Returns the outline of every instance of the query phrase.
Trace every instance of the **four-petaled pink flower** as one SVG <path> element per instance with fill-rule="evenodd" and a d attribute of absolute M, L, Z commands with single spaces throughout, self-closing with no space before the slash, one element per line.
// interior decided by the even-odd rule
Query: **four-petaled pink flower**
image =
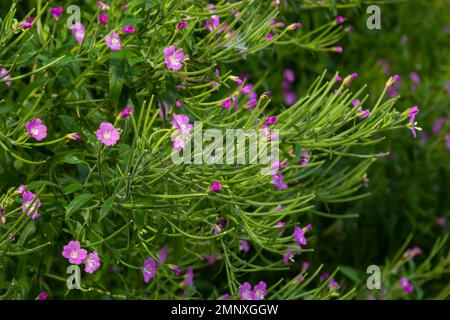
<path fill-rule="evenodd" d="M 176 129 L 172 135 L 172 147 L 177 151 L 184 150 L 186 141 L 190 138 L 193 126 L 189 122 L 189 118 L 185 115 L 179 114 L 181 115 L 174 114 L 173 116 L 172 127 Z"/>
<path fill-rule="evenodd" d="M 89 254 L 84 262 L 85 264 L 85 272 L 93 274 L 101 265 L 100 258 L 97 252 L 93 251 L 95 252 L 89 253 Z"/>
<path fill-rule="evenodd" d="M 142 270 L 144 278 L 144 282 L 147 283 L 156 276 L 156 274 L 157 264 L 155 260 L 151 258 L 148 258 L 148 259 L 144 261 L 143 268 Z"/>
<path fill-rule="evenodd" d="M 68 259 L 70 263 L 79 265 L 85 261 L 87 257 L 87 250 L 81 248 L 80 243 L 81 242 L 75 241 L 70 241 L 68 245 L 64 246 L 63 249 L 62 256 Z"/>
<path fill-rule="evenodd" d="M 29 216 L 32 214 L 31 218 L 32 220 L 36 219 L 39 215 L 38 208 L 41 207 L 41 202 L 38 198 L 35 201 L 36 195 L 30 191 L 27 191 L 23 190 L 22 193 L 23 204 L 22 205 L 22 212 L 27 212 L 26 215 Z"/>
<path fill-rule="evenodd" d="M 120 138 L 120 134 L 119 131 L 110 123 L 104 122 L 102 123 L 101 123 L 99 128 L 96 132 L 97 140 L 101 142 L 107 146 L 111 146 L 115 145 Z"/>
<path fill-rule="evenodd" d="M 78 43 L 81 44 L 84 38 L 85 34 L 85 29 L 84 25 L 80 22 L 77 22 L 72 28 L 72 33 Z"/>
<path fill-rule="evenodd" d="M 59 19 L 63 12 L 63 8 L 61 7 L 54 7 L 50 8 L 50 11 L 52 15 L 55 20 L 59 20 Z"/>
<path fill-rule="evenodd" d="M 47 128 L 45 124 L 38 118 L 36 118 L 29 122 L 26 122 L 26 128 L 29 135 L 35 139 L 39 141 L 44 139 L 47 135 Z"/>
<path fill-rule="evenodd" d="M 165 59 L 165 63 L 168 69 L 176 71 L 179 71 L 183 66 L 184 57 L 184 53 L 182 49 L 178 49 L 177 51 L 173 45 L 172 46 L 166 47 L 164 50 Z"/>
<path fill-rule="evenodd" d="M 113 51 L 120 51 L 121 49 L 121 41 L 119 35 L 114 31 L 112 31 L 110 35 L 105 38 L 105 42 L 108 47 Z"/>

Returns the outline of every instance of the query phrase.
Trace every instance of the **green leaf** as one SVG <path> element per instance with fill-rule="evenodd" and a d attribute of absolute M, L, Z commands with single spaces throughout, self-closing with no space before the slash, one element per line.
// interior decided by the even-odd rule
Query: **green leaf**
<path fill-rule="evenodd" d="M 70 194 L 77 191 L 81 190 L 83 186 L 79 183 L 72 183 L 63 189 L 63 192 L 66 194 Z"/>
<path fill-rule="evenodd" d="M 115 196 L 112 196 L 105 200 L 105 201 L 102 206 L 100 210 L 99 219 L 98 221 L 100 222 L 109 212 L 113 205 L 113 203 Z"/>
<path fill-rule="evenodd" d="M 79 196 L 74 198 L 68 205 L 66 208 L 66 220 L 70 214 L 71 215 L 74 212 L 82 207 L 93 198 L 94 198 L 95 195 L 93 194 L 83 194 Z"/>
<path fill-rule="evenodd" d="M 110 78 L 109 79 L 109 88 L 111 101 L 113 105 L 117 105 L 120 97 L 125 80 L 125 71 L 126 61 L 125 56 L 123 52 L 116 52 L 111 55 L 109 73 Z"/>

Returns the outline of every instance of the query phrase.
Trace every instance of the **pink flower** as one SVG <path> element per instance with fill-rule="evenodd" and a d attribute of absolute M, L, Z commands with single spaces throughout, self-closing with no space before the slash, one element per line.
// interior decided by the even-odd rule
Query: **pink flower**
<path fill-rule="evenodd" d="M 112 31 L 110 35 L 105 38 L 105 42 L 108 47 L 113 51 L 120 51 L 121 49 L 121 43 L 119 35 L 114 31 Z"/>
<path fill-rule="evenodd" d="M 267 293 L 267 284 L 263 281 L 261 281 L 256 285 L 254 287 L 252 291 L 251 284 L 247 282 L 243 283 L 239 289 L 238 293 L 240 297 L 241 300 L 263 300 Z"/>
<path fill-rule="evenodd" d="M 50 8 L 50 11 L 52 15 L 55 20 L 59 20 L 59 19 L 63 12 L 63 8 L 61 7 L 54 7 Z"/>
<path fill-rule="evenodd" d="M 305 236 L 305 234 L 306 232 L 311 230 L 312 228 L 312 224 L 311 226 L 310 224 L 303 228 L 296 226 L 295 226 L 293 235 L 294 239 L 297 243 L 300 246 L 305 245 L 307 244 L 307 240 Z"/>
<path fill-rule="evenodd" d="M 284 182 L 284 176 L 280 173 L 276 173 L 272 175 L 273 183 L 276 187 L 278 191 L 287 189 L 288 187 L 289 186 L 285 183 Z"/>
<path fill-rule="evenodd" d="M 264 38 L 266 40 L 271 40 L 273 38 L 273 34 L 269 34 L 271 33 L 267 34 Z"/>
<path fill-rule="evenodd" d="M 32 24 L 29 22 L 21 22 L 20 24 L 20 28 L 23 29 L 27 29 L 32 28 Z"/>
<path fill-rule="evenodd" d="M 302 24 L 299 22 L 295 22 L 297 23 L 292 24 L 287 27 L 287 30 L 295 30 L 302 27 Z"/>
<path fill-rule="evenodd" d="M 305 261 L 305 262 L 302 263 L 302 270 L 305 271 L 309 269 L 310 265 L 309 263 Z"/>
<path fill-rule="evenodd" d="M 416 246 L 417 247 L 410 248 L 405 251 L 404 256 L 405 258 L 410 259 L 414 258 L 417 255 L 421 254 L 422 252 L 420 248 Z"/>
<path fill-rule="evenodd" d="M 418 114 L 420 110 L 417 106 L 412 106 L 414 107 L 410 108 L 407 114 L 407 115 L 410 119 L 409 122 L 411 131 L 412 131 L 414 139 L 415 137 L 416 139 L 416 135 L 415 126 L 416 125 L 415 118 L 417 114 Z"/>
<path fill-rule="evenodd" d="M 181 21 L 177 26 L 177 30 L 180 30 L 184 28 L 188 25 L 188 22 L 186 21 Z"/>
<path fill-rule="evenodd" d="M 183 285 L 187 287 L 187 286 L 191 286 L 193 283 L 194 276 L 194 272 L 192 267 L 188 267 L 185 277 L 184 282 L 183 280 Z"/>
<path fill-rule="evenodd" d="M 94 251 L 95 252 L 93 252 L 89 254 L 84 262 L 85 264 L 85 272 L 93 274 L 101 265 L 100 259 L 98 253 Z"/>
<path fill-rule="evenodd" d="M 120 134 L 118 131 L 111 123 L 104 122 L 102 123 L 101 123 L 99 128 L 96 132 L 97 140 L 101 142 L 107 146 L 111 146 L 115 145 L 120 138 Z"/>
<path fill-rule="evenodd" d="M 412 72 L 408 75 L 410 75 L 410 79 L 416 84 L 420 84 L 421 81 L 419 76 L 416 72 Z"/>
<path fill-rule="evenodd" d="M 83 249 L 81 249 L 80 242 L 76 241 L 70 241 L 68 245 L 64 246 L 63 249 L 62 256 L 68 259 L 70 263 L 79 265 L 85 261 L 87 257 L 87 250 Z"/>
<path fill-rule="evenodd" d="M 240 287 L 238 293 L 241 300 L 254 300 L 254 295 L 253 293 L 251 284 L 247 282 L 244 282 Z"/>
<path fill-rule="evenodd" d="M 165 61 L 166 65 L 168 69 L 176 71 L 180 70 L 183 66 L 184 54 L 183 50 L 181 49 L 176 50 L 174 46 L 169 46 L 164 49 Z"/>
<path fill-rule="evenodd" d="M 158 257 L 159 260 L 164 263 L 165 261 L 166 263 L 167 257 L 167 247 L 165 246 L 163 246 L 160 251 Z"/>
<path fill-rule="evenodd" d="M 265 119 L 264 124 L 266 125 L 270 125 L 276 123 L 278 120 L 276 116 L 272 116 L 270 117 Z"/>
<path fill-rule="evenodd" d="M 285 222 L 281 221 L 279 223 L 278 221 L 275 225 L 275 227 L 279 228 L 281 229 L 277 232 L 281 233 L 284 233 L 285 230 L 280 228 L 283 228 L 285 226 Z"/>
<path fill-rule="evenodd" d="M 210 191 L 218 191 L 222 190 L 222 186 L 220 182 L 215 182 L 211 183 L 211 184 L 208 189 Z"/>
<path fill-rule="evenodd" d="M 176 266 L 173 266 L 169 268 L 178 276 L 181 274 L 181 270 L 180 268 Z"/>
<path fill-rule="evenodd" d="M 295 75 L 293 70 L 288 68 L 284 70 L 283 75 L 284 79 L 288 82 L 291 83 L 295 81 Z"/>
<path fill-rule="evenodd" d="M 127 106 L 121 111 L 120 116 L 121 118 L 125 118 L 129 117 L 132 113 L 132 109 L 128 106 Z"/>
<path fill-rule="evenodd" d="M 342 53 L 343 51 L 343 47 L 341 46 L 335 46 L 337 47 L 332 47 L 331 50 L 338 53 Z"/>
<path fill-rule="evenodd" d="M 30 191 L 25 191 L 25 189 L 22 193 L 23 204 L 22 205 L 22 212 L 27 212 L 26 216 L 30 216 L 32 213 L 31 220 L 35 220 L 39 215 L 38 208 L 41 207 L 41 202 L 38 198 L 35 201 L 36 195 L 34 194 Z"/>
<path fill-rule="evenodd" d="M 108 21 L 108 17 L 105 13 L 101 13 L 99 16 L 99 24 L 106 24 Z"/>
<path fill-rule="evenodd" d="M 38 118 L 36 118 L 29 122 L 26 122 L 26 128 L 29 135 L 35 139 L 39 141 L 40 141 L 46 138 L 47 134 L 47 128 L 45 124 Z"/>
<path fill-rule="evenodd" d="M 106 4 L 101 1 L 98 1 L 97 4 L 98 8 L 99 6 L 102 11 L 108 10 L 110 9 L 109 5 Z"/>
<path fill-rule="evenodd" d="M 386 83 L 386 85 L 384 86 L 389 87 L 393 85 L 393 84 L 399 80 L 400 80 L 400 76 L 396 74 L 394 76 L 390 77 Z"/>
<path fill-rule="evenodd" d="M 80 22 L 77 22 L 72 28 L 72 33 L 78 43 L 81 44 L 84 38 L 85 34 L 85 29 L 84 25 Z"/>
<path fill-rule="evenodd" d="M 362 107 L 359 107 L 358 110 L 360 119 L 364 119 L 369 117 L 371 113 L 369 109 L 364 109 L 363 111 Z"/>
<path fill-rule="evenodd" d="M 403 290 L 405 294 L 409 294 L 413 292 L 414 288 L 413 283 L 412 285 L 406 277 L 402 277 L 399 282 L 399 285 Z"/>
<path fill-rule="evenodd" d="M 346 19 L 342 16 L 338 16 L 336 19 L 336 23 L 338 24 L 342 24 L 345 20 Z"/>
<path fill-rule="evenodd" d="M 156 276 L 156 273 L 157 265 L 155 260 L 151 258 L 148 258 L 148 259 L 144 261 L 143 268 L 142 270 L 144 278 L 144 282 L 147 283 Z"/>
<path fill-rule="evenodd" d="M 282 262 L 287 265 L 291 261 L 293 261 L 293 253 L 290 251 L 288 251 L 283 255 Z"/>
<path fill-rule="evenodd" d="M 284 100 L 286 104 L 286 105 L 291 106 L 297 101 L 297 97 L 295 93 L 291 91 L 286 91 L 284 94 Z"/>
<path fill-rule="evenodd" d="M 11 75 L 6 73 L 10 72 L 5 68 L 1 68 L 0 71 L 0 80 L 11 79 Z M 5 84 L 7 86 L 11 86 L 12 84 L 12 82 L 10 81 L 6 81 Z M 8 74 L 5 76 L 3 75 Z M 0 65 L 1 67 L 1 63 Z"/>
<path fill-rule="evenodd" d="M 179 114 L 181 115 L 174 114 L 173 116 L 172 127 L 176 129 L 172 135 L 172 146 L 175 150 L 179 151 L 184 150 L 185 146 L 185 142 L 190 138 L 193 126 L 189 122 L 189 118 L 185 115 Z"/>
<path fill-rule="evenodd" d="M 249 252 L 250 248 L 250 247 L 247 241 L 245 240 L 239 240 L 240 250 L 244 252 L 245 253 Z"/>
<path fill-rule="evenodd" d="M 48 297 L 48 293 L 44 291 L 45 292 L 41 292 L 38 296 L 36 300 L 46 300 Z"/>
<path fill-rule="evenodd" d="M 126 26 L 122 28 L 122 32 L 125 33 L 134 33 L 135 31 L 135 26 L 133 25 L 128 25 L 130 26 Z"/>

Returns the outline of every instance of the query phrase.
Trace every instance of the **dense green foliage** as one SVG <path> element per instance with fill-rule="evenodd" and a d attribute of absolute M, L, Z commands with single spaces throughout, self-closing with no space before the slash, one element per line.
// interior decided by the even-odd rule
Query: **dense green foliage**
<path fill-rule="evenodd" d="M 366 28 L 366 2 L 357 0 L 281 1 L 278 7 L 271 1 L 218 1 L 212 10 L 206 1 L 129 0 L 126 10 L 122 1 L 111 0 L 107 11 L 88 0 L 79 5 L 86 34 L 79 44 L 66 24 L 68 2 L 22 1 L 1 12 L 0 62 L 11 77 L 0 79 L 0 204 L 5 210 L 5 221 L 0 224 L 0 299 L 34 299 L 45 290 L 51 299 L 220 299 L 225 293 L 238 300 L 242 283 L 268 283 L 266 299 L 446 299 L 449 295 L 450 254 L 448 243 L 449 196 L 449 120 L 443 121 L 439 132 L 432 133 L 436 118 L 449 119 L 450 67 L 448 19 L 450 6 L 446 1 L 381 2 L 381 31 Z M 203 124 L 204 129 L 262 129 L 266 118 L 276 115 L 277 121 L 269 127 L 279 130 L 281 171 L 288 188 L 277 188 L 271 175 L 260 174 L 267 164 L 175 164 L 172 160 L 173 115 L 182 114 Z M 66 289 L 68 260 L 60 254 L 71 240 L 79 241 L 83 249 L 98 252 L 102 266 L 92 274 L 81 271 L 81 290 Z M 101 122 L 110 122 L 120 131 L 120 140 L 112 148 L 99 142 L 95 134 Z M 163 50 L 172 45 L 183 50 L 185 57 L 181 70 L 169 70 Z M 38 117 L 47 125 L 48 135 L 37 142 L 26 129 L 26 123 Z M 28 217 L 38 200 L 22 210 L 21 184 L 41 200 L 37 219 Z M 369 290 L 366 286 L 368 265 L 381 267 L 382 290 Z M 144 261 L 152 257 L 158 264 L 155 278 L 145 283 L 142 270 Z M 307 245 L 299 246 L 293 237 L 294 227 L 313 225 L 306 233 Z M 114 52 L 104 42 L 114 29 L 120 36 L 122 48 Z M 419 106 L 418 122 L 417 139 L 412 136 L 409 121 L 412 106 Z M 211 32 L 204 26 L 213 14 L 220 18 L 220 25 Z M 408 294 L 398 282 L 405 277 L 415 286 Z M 252 83 L 255 100 L 241 93 L 247 83 Z M 61 6 L 65 9 L 59 19 L 53 18 L 49 8 Z M 404 253 L 407 248 L 419 246 L 422 252 L 416 257 Z M 284 71 L 291 68 L 295 77 L 286 87 Z M 234 99 L 240 106 L 224 108 L 225 99 Z M 130 24 L 136 27 L 135 33 L 119 32 Z M 120 115 L 127 105 L 133 110 L 131 116 Z M 397 73 L 401 79 L 389 86 L 385 85 Z M 99 24 L 99 16 L 106 11 L 108 22 Z M 213 182 L 220 182 L 221 190 L 210 190 Z M 362 116 L 361 104 L 371 112 L 367 117 Z M 158 253 L 166 245 L 167 261 Z M 31 16 L 31 28 L 20 27 Z M 284 261 L 289 251 L 294 255 L 292 261 Z M 190 270 L 194 272 L 193 284 L 188 281 Z M 242 240 L 250 246 L 249 251 L 242 249 Z M 345 16 L 345 22 L 337 22 L 337 16 Z"/>

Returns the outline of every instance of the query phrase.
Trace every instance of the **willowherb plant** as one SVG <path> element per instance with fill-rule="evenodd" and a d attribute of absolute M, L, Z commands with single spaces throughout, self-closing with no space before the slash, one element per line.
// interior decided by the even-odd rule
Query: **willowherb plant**
<path fill-rule="evenodd" d="M 396 98 L 385 99 L 386 92 L 399 78 L 391 75 L 375 104 L 370 104 L 364 88 L 353 89 L 351 83 L 357 74 L 345 75 L 322 73 L 290 107 L 275 105 L 262 79 L 253 79 L 230 68 L 231 63 L 239 63 L 243 69 L 248 61 L 259 59 L 259 53 L 284 45 L 315 51 L 342 52 L 335 43 L 345 35 L 341 16 L 311 31 L 299 21 L 281 22 L 276 1 L 220 1 L 214 5 L 201 1 L 136 1 L 87 2 L 80 7 L 81 18 L 68 29 L 66 9 L 38 1 L 36 8 L 26 13 L 14 3 L 1 19 L 0 58 L 3 70 L 0 79 L 1 212 L 0 237 L 0 290 L 4 298 L 34 298 L 43 290 L 55 299 L 65 297 L 67 268 L 71 264 L 82 266 L 81 289 L 69 291 L 70 297 L 93 297 L 171 299 L 188 298 L 277 299 L 320 299 L 356 296 L 333 279 L 336 273 L 318 278 L 321 267 L 310 274 L 306 259 L 312 251 L 311 241 L 322 239 L 322 232 L 309 223 L 310 214 L 331 216 L 319 209 L 325 205 L 355 200 L 368 195 L 361 192 L 368 167 L 387 153 L 373 153 L 369 147 L 382 141 L 387 131 L 407 126 L 415 136 L 417 107 L 394 109 Z M 196 140 L 194 123 L 200 123 L 203 131 L 256 130 L 261 141 L 277 143 L 279 156 L 263 163 L 239 163 L 236 154 L 231 154 L 232 162 L 204 161 L 229 151 L 222 141 Z M 300 273 L 286 280 L 284 274 L 299 254 L 304 261 Z M 173 152 L 185 153 L 191 148 L 197 161 L 173 163 Z M 255 150 L 244 138 L 237 151 L 245 156 Z M 275 272 L 267 280 L 262 272 Z M 233 137 L 230 147 L 240 138 Z"/>

